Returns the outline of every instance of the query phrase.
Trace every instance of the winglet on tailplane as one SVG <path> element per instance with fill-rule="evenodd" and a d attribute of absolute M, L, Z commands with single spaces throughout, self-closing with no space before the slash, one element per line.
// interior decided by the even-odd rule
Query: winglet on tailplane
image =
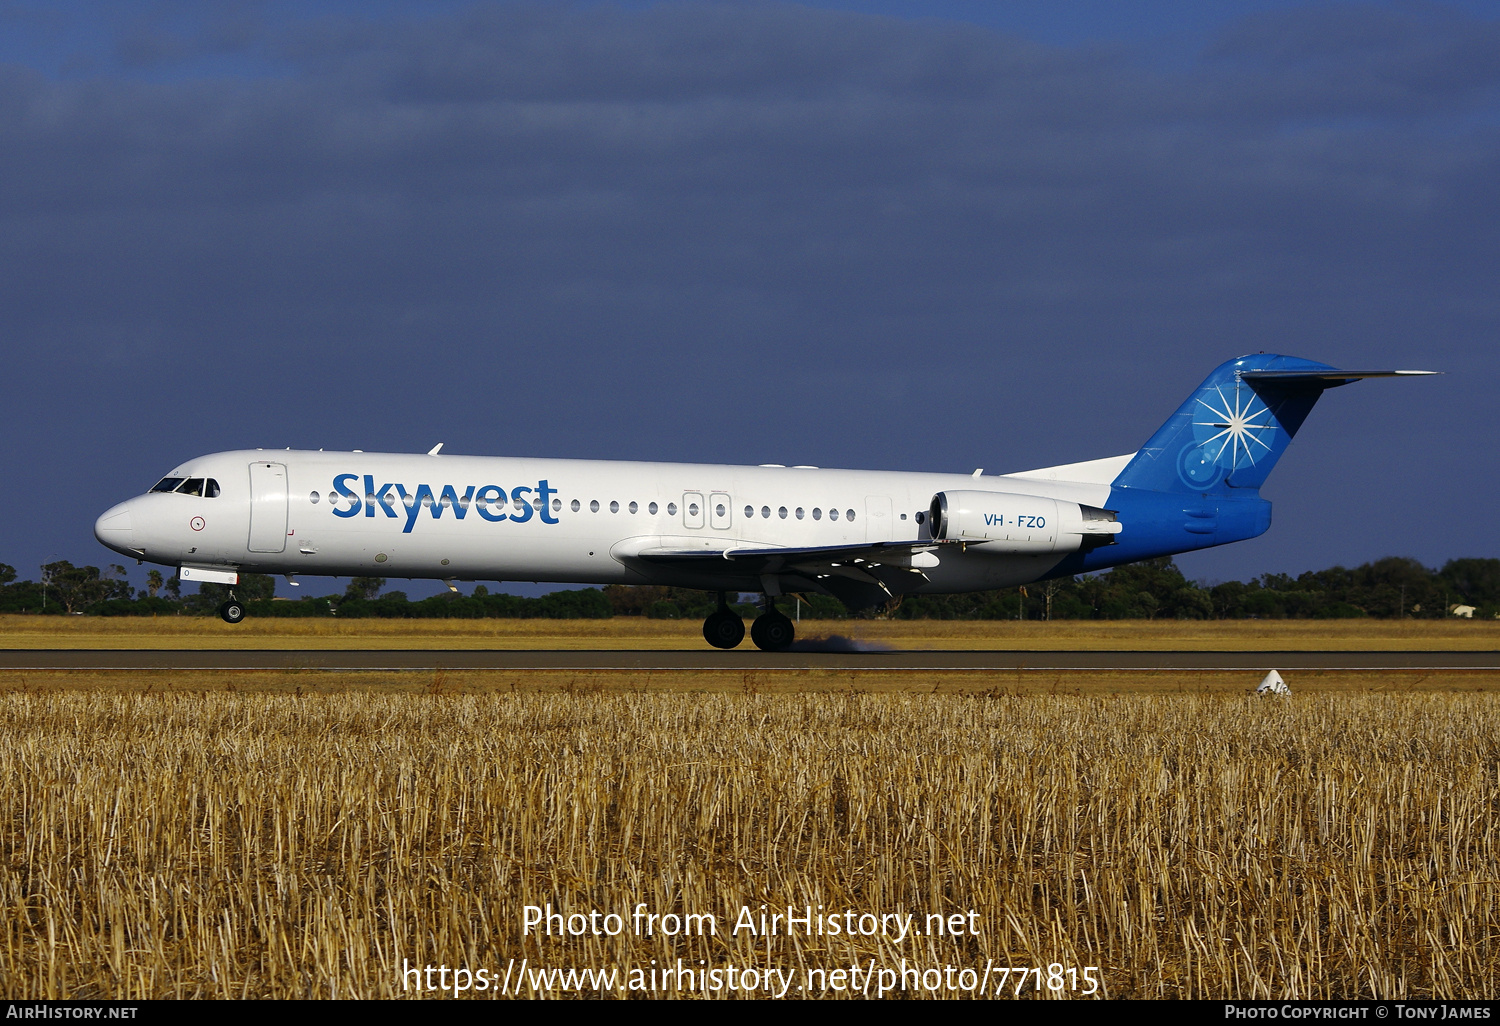
<path fill-rule="evenodd" d="M 1346 370 L 1303 359 L 1272 354 L 1257 354 L 1229 361 L 1216 369 L 1146 443 L 1113 481 L 1114 488 L 1206 496 L 1226 496 L 1255 494 L 1324 390 L 1364 378 L 1432 375 L 1438 371 Z"/>

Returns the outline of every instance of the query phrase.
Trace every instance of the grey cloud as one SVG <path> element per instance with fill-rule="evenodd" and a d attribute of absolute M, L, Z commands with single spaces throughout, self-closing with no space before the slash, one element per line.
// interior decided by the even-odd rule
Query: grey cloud
<path fill-rule="evenodd" d="M 1465 112 L 1483 104 L 1492 110 L 1500 83 L 1500 22 L 1478 20 L 1451 9 L 1435 6 L 1388 7 L 1368 3 L 1264 12 L 1247 18 L 1225 34 L 1208 53 L 1210 60 L 1245 74 L 1270 113 L 1289 118 L 1332 117 L 1414 117 Z"/>
<path fill-rule="evenodd" d="M 315 74 L 358 82 L 393 99 L 426 102 L 469 102 L 492 99 L 634 102 L 674 102 L 710 96 L 803 95 L 831 89 L 936 95 L 973 94 L 987 90 L 995 74 L 1024 77 L 1057 60 L 1052 51 L 1018 40 L 999 41 L 992 33 L 968 26 L 916 26 L 892 20 L 788 6 L 742 5 L 662 5 L 633 13 L 611 8 L 566 9 L 551 5 L 484 5 L 451 19 L 427 22 L 395 37 L 383 26 L 352 22 L 326 23 L 286 39 L 279 52 Z"/>
<path fill-rule="evenodd" d="M 471 451 L 936 467 L 1061 462 L 1133 447 L 1211 364 L 1241 351 L 1270 347 L 1358 363 L 1411 362 L 1413 340 L 1479 368 L 1475 339 L 1496 328 L 1498 137 L 1471 114 L 1492 115 L 1494 22 L 1350 8 L 1276 13 L 1244 21 L 1187 71 L 1154 68 L 1121 50 L 1051 48 L 977 29 L 776 6 L 666 5 L 639 10 L 500 5 L 405 21 L 240 22 L 190 31 L 175 23 L 129 25 L 136 60 L 157 69 L 63 80 L 17 66 L 0 68 L 0 327 L 17 376 L 38 396 L 60 387 L 171 394 L 171 403 L 137 403 L 133 452 L 156 470 L 161 443 L 194 424 L 193 449 L 248 444 L 399 446 L 440 426 Z M 260 62 L 264 76 L 155 73 L 216 53 Z M 39 412 L 26 397 L 2 415 L 12 428 Z"/>

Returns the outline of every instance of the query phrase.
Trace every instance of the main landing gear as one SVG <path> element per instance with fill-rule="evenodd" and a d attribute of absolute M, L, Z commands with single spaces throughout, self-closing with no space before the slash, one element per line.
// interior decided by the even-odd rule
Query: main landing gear
<path fill-rule="evenodd" d="M 709 644 L 722 649 L 731 649 L 737 646 L 743 639 L 745 632 L 743 620 L 728 607 L 724 592 L 719 592 L 718 597 L 718 608 L 704 621 L 703 634 Z"/>
<path fill-rule="evenodd" d="M 774 598 L 768 595 L 765 598 L 765 611 L 752 623 L 751 634 L 753 642 L 763 651 L 780 651 L 790 647 L 795 637 L 795 628 L 793 622 L 776 608 Z"/>
<path fill-rule="evenodd" d="M 238 600 L 232 597 L 218 608 L 218 613 L 224 621 L 230 624 L 237 624 L 245 618 L 245 606 Z"/>
<path fill-rule="evenodd" d="M 790 647 L 795 637 L 795 628 L 791 620 L 776 609 L 773 598 L 767 596 L 765 600 L 766 609 L 754 622 L 751 628 L 751 637 L 757 647 L 766 651 L 779 651 Z M 723 649 L 733 649 L 743 640 L 745 632 L 743 620 L 728 607 L 724 593 L 719 593 L 719 607 L 705 620 L 703 628 L 704 637 L 711 645 Z"/>

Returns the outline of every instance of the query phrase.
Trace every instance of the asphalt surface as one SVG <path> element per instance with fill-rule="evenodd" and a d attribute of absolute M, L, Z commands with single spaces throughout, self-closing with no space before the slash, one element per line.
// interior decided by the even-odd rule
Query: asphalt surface
<path fill-rule="evenodd" d="M 1500 651 L 1061 651 L 797 650 L 767 654 L 748 647 L 732 650 L 376 650 L 0 650 L 0 670 L 151 670 L 304 669 L 405 671 L 437 669 L 552 670 L 767 670 L 845 669 L 871 671 L 949 670 L 1236 670 L 1265 669 L 1378 670 L 1500 669 Z"/>

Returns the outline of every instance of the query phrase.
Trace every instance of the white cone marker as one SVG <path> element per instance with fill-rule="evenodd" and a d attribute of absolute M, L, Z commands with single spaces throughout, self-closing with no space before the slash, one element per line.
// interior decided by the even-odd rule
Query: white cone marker
<path fill-rule="evenodd" d="M 1271 669 L 1256 689 L 1256 693 L 1260 695 L 1272 694 L 1279 695 L 1289 695 L 1291 691 L 1277 670 Z"/>

